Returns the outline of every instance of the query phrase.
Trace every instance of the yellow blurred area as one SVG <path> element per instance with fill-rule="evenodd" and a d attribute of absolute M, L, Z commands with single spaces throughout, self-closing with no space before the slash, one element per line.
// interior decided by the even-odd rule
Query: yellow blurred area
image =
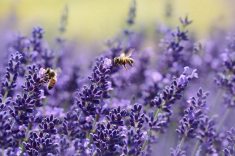
<path fill-rule="evenodd" d="M 33 26 L 42 26 L 48 34 L 55 34 L 58 30 L 60 19 L 64 7 L 67 3 L 69 10 L 69 15 L 67 31 L 66 35 L 80 38 L 83 40 L 94 40 L 111 38 L 115 33 L 119 32 L 124 28 L 127 17 L 129 5 L 131 0 L 0 0 L 0 22 L 3 23 L 12 15 L 16 21 L 12 27 L 16 30 L 25 33 L 31 31 Z M 177 25 L 178 19 L 187 15 L 194 21 L 191 29 L 196 30 L 200 36 L 207 34 L 208 30 L 214 25 L 219 26 L 228 26 L 232 23 L 230 15 L 231 15 L 231 10 L 226 0 L 137 0 L 137 16 L 135 29 L 140 29 L 145 28 L 152 32 L 154 31 L 157 23 L 169 24 L 169 23 Z M 170 20 L 164 18 L 166 2 L 172 2 L 174 16 Z"/>

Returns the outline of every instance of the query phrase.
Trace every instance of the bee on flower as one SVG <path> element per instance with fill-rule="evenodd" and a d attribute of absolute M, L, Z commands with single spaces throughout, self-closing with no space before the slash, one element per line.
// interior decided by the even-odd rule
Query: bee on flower
<path fill-rule="evenodd" d="M 50 68 L 45 68 L 47 69 L 41 68 L 40 67 L 39 74 L 41 78 L 41 81 L 48 84 L 47 85 L 48 90 L 52 90 L 50 89 L 54 88 L 55 85 L 57 81 L 57 72 L 54 70 Z"/>

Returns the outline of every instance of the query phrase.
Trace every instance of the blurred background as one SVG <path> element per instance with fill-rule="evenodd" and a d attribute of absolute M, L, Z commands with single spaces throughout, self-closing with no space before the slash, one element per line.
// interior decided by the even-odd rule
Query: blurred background
<path fill-rule="evenodd" d="M 39 26 L 43 27 L 46 33 L 46 37 L 49 38 L 57 33 L 59 28 L 62 15 L 68 16 L 66 31 L 65 36 L 71 38 L 76 38 L 85 42 L 98 41 L 103 41 L 113 37 L 116 33 L 121 31 L 125 26 L 129 7 L 131 0 L 0 0 L 0 27 L 4 30 L 9 29 L 26 34 L 30 33 L 34 26 Z M 212 27 L 223 27 L 230 28 L 233 22 L 233 16 L 232 1 L 226 0 L 137 0 L 136 22 L 133 29 L 143 29 L 147 30 L 150 36 L 155 31 L 156 25 L 160 23 L 168 25 L 177 26 L 179 17 L 183 17 L 187 15 L 194 21 L 190 29 L 196 30 L 198 37 L 204 37 L 209 34 Z"/>

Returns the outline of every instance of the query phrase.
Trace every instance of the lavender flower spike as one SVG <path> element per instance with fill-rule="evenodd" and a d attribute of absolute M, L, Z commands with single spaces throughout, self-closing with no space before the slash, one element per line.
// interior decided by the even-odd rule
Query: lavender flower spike
<path fill-rule="evenodd" d="M 11 97 L 13 94 L 13 90 L 16 86 L 16 82 L 19 70 L 20 63 L 22 59 L 22 55 L 21 54 L 17 52 L 17 53 L 11 55 L 11 57 L 8 63 L 8 66 L 6 70 L 7 70 L 6 72 L 4 81 L 2 83 L 1 94 L 3 99 L 8 98 L 6 97 Z"/>
<path fill-rule="evenodd" d="M 197 98 L 193 97 L 189 100 L 188 101 L 188 105 L 184 112 L 184 114 L 181 120 L 177 129 L 177 131 L 180 136 L 180 141 L 176 149 L 181 150 L 184 148 L 184 143 L 189 139 L 197 137 L 200 125 L 205 116 L 204 112 L 206 107 L 206 102 L 205 100 L 208 95 L 208 93 L 207 92 L 203 92 L 200 88 L 197 94 Z"/>
<path fill-rule="evenodd" d="M 184 66 L 184 70 L 182 74 L 182 76 L 181 74 L 178 80 L 178 82 L 180 85 L 184 85 L 188 83 L 188 81 L 194 78 L 198 78 L 198 76 L 197 69 L 195 69 L 191 70 L 190 68 L 186 66 L 185 68 Z"/>

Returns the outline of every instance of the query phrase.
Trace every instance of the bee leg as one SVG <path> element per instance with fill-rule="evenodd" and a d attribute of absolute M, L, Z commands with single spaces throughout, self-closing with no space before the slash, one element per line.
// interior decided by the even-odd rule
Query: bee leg
<path fill-rule="evenodd" d="M 125 64 L 123 65 L 126 70 L 127 70 L 127 68 Z"/>
<path fill-rule="evenodd" d="M 134 60 L 132 59 L 130 59 L 130 63 L 133 64 L 134 62 Z"/>
<path fill-rule="evenodd" d="M 130 61 L 126 62 L 132 67 L 132 62 Z"/>

